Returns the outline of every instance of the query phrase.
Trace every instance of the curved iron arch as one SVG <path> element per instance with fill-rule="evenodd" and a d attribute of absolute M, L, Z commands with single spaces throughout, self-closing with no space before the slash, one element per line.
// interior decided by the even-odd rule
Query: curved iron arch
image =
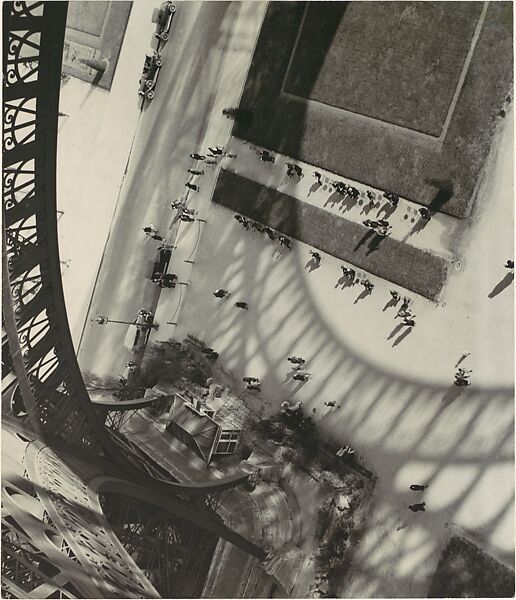
<path fill-rule="evenodd" d="M 57 235 L 56 168 L 58 110 L 62 56 L 68 3 L 23 0 L 3 3 L 3 199 L 2 279 L 3 324 L 7 335 L 11 361 L 32 429 L 46 443 L 64 445 L 116 463 L 129 481 L 137 481 L 159 493 L 172 495 L 180 502 L 203 502 L 204 497 L 244 482 L 249 475 L 244 474 L 209 483 L 186 485 L 158 478 L 145 469 L 140 460 L 134 462 L 128 459 L 126 449 L 117 444 L 89 397 L 77 361 L 68 323 L 61 278 Z M 227 534 L 237 546 L 241 544 L 258 558 L 265 558 L 264 551 L 228 529 Z M 213 530 L 220 531 L 220 520 L 213 514 Z"/>

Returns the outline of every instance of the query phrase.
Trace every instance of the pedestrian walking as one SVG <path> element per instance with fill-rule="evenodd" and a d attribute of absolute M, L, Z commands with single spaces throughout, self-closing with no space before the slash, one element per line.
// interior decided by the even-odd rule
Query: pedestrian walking
<path fill-rule="evenodd" d="M 411 485 L 410 486 L 410 490 L 415 491 L 422 491 L 428 487 L 428 485 L 413 484 Z"/>
<path fill-rule="evenodd" d="M 269 238 L 270 240 L 274 241 L 276 238 L 274 230 L 268 227 L 265 227 L 264 230 L 266 234 Z"/>
<path fill-rule="evenodd" d="M 193 153 L 189 155 L 191 156 L 190 157 L 196 160 L 198 160 L 202 161 L 206 159 L 206 157 L 197 153 Z"/>
<path fill-rule="evenodd" d="M 419 213 L 420 213 L 422 219 L 427 221 L 431 219 L 431 214 L 429 210 L 427 208 L 423 207 L 419 209 Z"/>
<path fill-rule="evenodd" d="M 183 208 L 185 204 L 185 199 L 181 198 L 171 202 L 171 209 L 175 210 Z"/>
<path fill-rule="evenodd" d="M 249 309 L 248 308 L 248 304 L 245 302 L 236 302 L 234 305 L 239 308 L 245 310 Z"/>
<path fill-rule="evenodd" d="M 150 236 L 153 234 L 157 233 L 158 231 L 154 225 L 152 224 L 149 225 L 143 228 L 143 230 L 146 234 L 146 235 Z"/>
<path fill-rule="evenodd" d="M 408 298 L 404 296 L 402 304 L 400 308 L 400 311 L 404 311 L 407 310 L 410 304 L 411 300 Z"/>
<path fill-rule="evenodd" d="M 299 357 L 291 356 L 293 357 L 288 357 L 287 360 L 293 364 L 303 365 L 306 361 L 303 358 Z"/>
<path fill-rule="evenodd" d="M 304 176 L 302 169 L 299 165 L 294 164 L 293 167 L 294 172 L 296 173 L 299 178 L 305 177 Z"/>
<path fill-rule="evenodd" d="M 327 406 L 332 408 L 334 407 L 339 408 L 341 407 L 336 405 L 336 401 L 332 400 L 329 401 L 323 403 Z"/>
<path fill-rule="evenodd" d="M 199 192 L 199 187 L 196 185 L 189 182 L 188 182 L 184 184 L 186 185 L 185 186 L 190 189 L 196 192 Z"/>
<path fill-rule="evenodd" d="M 310 254 L 317 263 L 320 263 L 321 259 L 321 255 L 317 252 L 310 250 L 309 252 Z"/>
<path fill-rule="evenodd" d="M 254 221 L 251 226 L 251 228 L 261 233 L 262 233 L 265 231 L 265 227 L 259 223 L 255 221 Z"/>
<path fill-rule="evenodd" d="M 266 150 L 263 150 L 259 155 L 261 160 L 264 162 L 274 163 L 275 162 L 275 158 Z"/>
<path fill-rule="evenodd" d="M 182 213 L 184 214 L 179 215 L 179 219 L 183 222 L 194 222 L 195 219 L 191 215 Z"/>
<path fill-rule="evenodd" d="M 504 266 L 509 269 L 514 269 L 514 261 L 512 260 L 507 260 Z"/>
<path fill-rule="evenodd" d="M 216 148 L 209 147 L 208 150 L 214 155 L 221 155 L 224 153 L 224 149 L 219 146 L 214 147 Z"/>
<path fill-rule="evenodd" d="M 392 299 L 395 303 L 398 303 L 400 299 L 400 295 L 397 291 L 391 290 L 390 292 Z"/>
<path fill-rule="evenodd" d="M 295 165 L 292 163 L 287 162 L 286 164 L 287 168 L 287 176 L 292 177 L 294 173 L 295 169 Z"/>
<path fill-rule="evenodd" d="M 352 455 L 356 452 L 355 451 L 350 445 L 347 445 L 343 446 L 337 450 L 336 454 L 339 458 L 344 456 L 347 455 Z"/>
<path fill-rule="evenodd" d="M 416 324 L 414 319 L 412 319 L 405 317 L 403 320 L 403 325 L 413 328 L 415 325 Z"/>
<path fill-rule="evenodd" d="M 375 201 L 375 195 L 372 191 L 368 190 L 366 191 L 366 195 L 369 201 Z"/>
<path fill-rule="evenodd" d="M 317 183 L 321 184 L 322 177 L 320 172 L 314 171 L 313 173 L 313 177 L 316 179 Z"/>
<path fill-rule="evenodd" d="M 288 238 L 282 235 L 280 235 L 278 239 L 280 244 L 288 248 L 289 249 L 291 249 L 291 240 Z"/>
<path fill-rule="evenodd" d="M 304 372 L 302 373 L 296 373 L 293 377 L 294 380 L 303 381 L 308 381 L 312 376 L 313 375 L 309 372 Z"/>
<path fill-rule="evenodd" d="M 463 377 L 459 377 L 455 376 L 454 386 L 455 385 L 461 387 L 465 387 L 471 385 L 471 383 L 467 378 Z"/>
<path fill-rule="evenodd" d="M 344 276 L 349 279 L 353 279 L 354 280 L 356 273 L 357 272 L 353 269 L 347 268 L 343 266 L 341 266 L 342 271 Z"/>
<path fill-rule="evenodd" d="M 190 169 L 190 168 L 186 170 L 190 173 L 190 174 L 198 176 L 204 175 L 204 170 L 202 170 Z"/>
<path fill-rule="evenodd" d="M 425 507 L 426 503 L 424 502 L 419 502 L 421 503 L 417 503 L 409 505 L 408 507 L 412 512 L 416 512 L 425 511 Z"/>
<path fill-rule="evenodd" d="M 471 369 L 458 368 L 456 375 L 456 377 L 461 378 L 469 378 L 472 371 Z"/>
<path fill-rule="evenodd" d="M 216 290 L 213 294 L 215 297 L 220 298 L 225 298 L 229 296 L 230 294 L 230 292 L 226 290 L 221 288 L 221 289 Z"/>

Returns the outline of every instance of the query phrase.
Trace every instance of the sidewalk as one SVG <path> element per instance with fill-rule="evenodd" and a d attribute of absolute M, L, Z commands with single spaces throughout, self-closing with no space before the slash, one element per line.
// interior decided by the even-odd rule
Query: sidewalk
<path fill-rule="evenodd" d="M 112 86 L 110 92 L 72 77 L 62 85 L 59 110 L 69 116 L 61 117 L 59 122 L 57 182 L 58 188 L 58 209 L 65 212 L 58 216 L 58 225 L 60 258 L 67 263 L 61 268 L 68 318 L 74 344 L 77 349 L 105 247 L 111 229 L 112 221 L 129 156 L 141 113 L 141 99 L 136 93 L 144 55 L 152 38 L 154 24 L 150 22 L 151 5 L 145 2 L 134 2 L 127 26 Z"/>
<path fill-rule="evenodd" d="M 289 195 L 305 203 L 321 208 L 335 215 L 355 223 L 362 224 L 365 219 L 375 220 L 379 218 L 388 220 L 392 227 L 389 237 L 420 249 L 429 250 L 449 260 L 455 257 L 452 249 L 454 236 L 461 226 L 461 221 L 445 214 L 437 213 L 421 230 L 411 234 L 414 228 L 422 224 L 419 212 L 421 205 L 401 198 L 394 212 L 381 190 L 360 183 L 277 153 L 271 152 L 275 159 L 275 163 L 265 163 L 259 159 L 258 154 L 263 149 L 233 136 L 228 151 L 237 155 L 237 159 L 225 161 L 224 168 L 244 177 Z M 345 198 L 336 194 L 331 184 L 335 181 L 341 181 L 358 189 L 361 194 L 358 203 L 348 203 Z M 286 173 L 287 161 L 301 166 L 304 175 L 301 179 L 296 176 L 289 178 Z M 368 208 L 369 200 L 366 195 L 367 190 L 375 195 L 375 208 Z M 321 174 L 322 185 L 318 185 L 312 174 L 316 171 Z"/>
<path fill-rule="evenodd" d="M 224 108 L 238 105 L 262 22 L 267 6 L 267 2 L 244 2 L 239 5 L 240 12 L 234 26 L 218 88 L 214 99 L 211 117 L 203 140 L 199 147 L 190 150 L 206 156 L 208 146 L 224 145 L 230 138 L 233 122 L 222 115 Z M 180 281 L 188 282 L 195 267 L 196 255 L 206 224 L 200 221 L 193 223 L 181 224 L 175 243 L 177 247 L 172 256 L 169 271 L 177 274 Z M 222 162 L 220 158 L 216 166 L 211 167 L 202 162 L 192 160 L 192 168 L 204 171 L 204 175 L 191 177 L 191 181 L 200 187 L 199 194 L 193 192 L 189 192 L 187 207 L 198 211 L 197 218 L 209 219 L 211 200 Z M 161 298 L 155 314 L 155 319 L 159 324 L 159 330 L 151 333 L 149 342 L 171 339 L 174 335 L 181 308 L 189 289 L 178 286 L 173 293 Z M 184 261 L 194 261 L 193 265 Z"/>

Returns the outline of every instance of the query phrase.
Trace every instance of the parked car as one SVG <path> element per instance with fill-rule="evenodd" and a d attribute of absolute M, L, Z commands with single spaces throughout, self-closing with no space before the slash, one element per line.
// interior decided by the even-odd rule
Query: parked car
<path fill-rule="evenodd" d="M 168 1 L 161 4 L 160 8 L 155 8 L 152 15 L 152 22 L 156 24 L 155 36 L 164 42 L 168 41 L 169 32 L 176 9 L 175 5 L 172 2 Z"/>
<path fill-rule="evenodd" d="M 163 64 L 161 56 L 158 52 L 153 51 L 146 54 L 142 75 L 141 75 L 138 93 L 143 96 L 151 100 L 154 96 L 154 92 L 160 70 Z"/>
<path fill-rule="evenodd" d="M 152 281 L 157 285 L 162 288 L 175 288 L 177 279 L 177 275 L 170 273 L 160 273 L 153 276 Z"/>
<path fill-rule="evenodd" d="M 151 279 L 153 280 L 158 277 L 166 273 L 168 269 L 171 257 L 172 252 L 170 247 L 165 246 L 161 246 L 158 250 L 153 266 Z"/>

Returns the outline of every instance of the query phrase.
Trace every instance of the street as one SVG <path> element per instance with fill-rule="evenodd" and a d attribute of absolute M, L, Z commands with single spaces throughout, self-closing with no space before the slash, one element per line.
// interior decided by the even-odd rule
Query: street
<path fill-rule="evenodd" d="M 189 155 L 199 149 L 204 138 L 220 81 L 221 71 L 231 38 L 234 42 L 231 51 L 237 55 L 236 66 L 240 67 L 238 49 L 244 46 L 244 59 L 250 59 L 250 50 L 245 51 L 245 44 L 252 43 L 264 9 L 259 3 L 243 6 L 236 3 L 216 2 L 212 3 L 182 3 L 175 17 L 172 36 L 162 49 L 164 67 L 160 74 L 154 99 L 145 103 L 126 176 L 121 192 L 84 329 L 78 356 L 82 369 L 100 376 L 116 375 L 130 358 L 130 351 L 123 346 L 127 333 L 127 326 L 112 324 L 102 326 L 90 321 L 100 314 L 116 320 L 133 321 L 139 308 L 154 309 L 158 295 L 156 286 L 148 279 L 159 242 L 147 237 L 142 228 L 153 223 L 167 241 L 172 237 L 169 227 L 175 212 L 170 209 L 170 203 L 186 193 L 187 169 L 196 165 Z M 186 248 L 187 256 L 174 255 L 169 272 L 191 254 L 187 236 L 198 237 L 202 223 L 198 221 L 181 226 L 177 243 Z M 190 190 L 189 207 L 200 209 L 198 217 L 204 217 L 201 202 L 206 208 L 211 194 L 206 187 L 207 176 L 201 182 L 201 199 Z M 219 113 L 218 119 L 226 129 L 226 139 L 229 134 L 230 122 Z M 162 295 L 178 294 L 182 286 L 173 290 L 163 289 Z M 240 78 L 243 86 L 245 74 L 245 65 L 242 73 L 228 74 Z M 247 41 L 238 39 L 246 32 L 250 33 Z"/>

